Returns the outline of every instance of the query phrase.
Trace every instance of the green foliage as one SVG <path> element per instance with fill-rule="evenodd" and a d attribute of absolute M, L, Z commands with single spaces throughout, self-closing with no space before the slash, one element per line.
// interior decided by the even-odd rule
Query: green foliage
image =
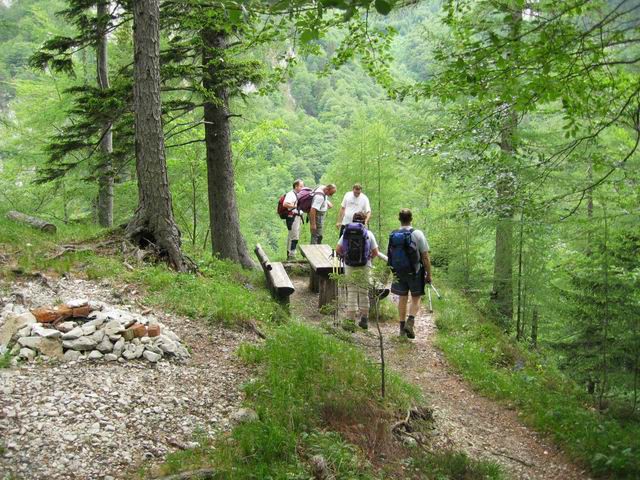
<path fill-rule="evenodd" d="M 359 349 L 347 345 L 313 328 L 294 322 L 273 330 L 263 346 L 243 346 L 239 355 L 247 362 L 260 366 L 260 377 L 246 385 L 245 390 L 250 404 L 258 413 L 259 421 L 241 424 L 235 427 L 230 437 L 222 437 L 212 449 L 207 450 L 207 461 L 225 478 L 308 478 L 309 468 L 302 460 L 317 454 L 323 455 L 338 478 L 377 478 L 361 451 L 348 443 L 337 433 L 322 428 L 337 419 L 348 424 L 362 423 L 367 416 L 386 416 L 397 410 L 403 410 L 419 398 L 416 389 L 404 383 L 396 376 L 391 376 L 387 397 L 383 403 L 378 394 L 378 370 Z M 184 463 L 194 452 L 179 453 L 180 462 L 171 457 L 165 467 L 168 472 L 183 470 L 187 467 Z"/>
<path fill-rule="evenodd" d="M 283 309 L 270 299 L 266 290 L 255 288 L 254 283 L 262 286 L 263 282 L 258 273 L 245 271 L 239 266 L 230 262 L 214 259 L 199 266 L 202 275 L 178 274 L 163 266 L 149 267 L 132 272 L 130 279 L 145 286 L 147 292 L 145 301 L 152 305 L 169 309 L 179 314 L 228 325 L 241 325 L 255 320 L 266 323 L 280 322 L 287 317 Z"/>
<path fill-rule="evenodd" d="M 0 356 L 0 369 L 5 368 L 9 368 L 11 365 L 11 361 L 12 357 L 9 351 L 8 351 L 1 355 Z"/>
<path fill-rule="evenodd" d="M 493 324 L 481 318 L 470 304 L 448 288 L 446 294 L 447 300 L 439 305 L 437 324 L 439 331 L 437 343 L 454 367 L 483 394 L 515 405 L 525 421 L 540 431 L 549 433 L 573 456 L 589 464 L 595 473 L 612 474 L 619 478 L 634 478 L 640 471 L 639 454 L 640 423 L 634 421 L 621 422 L 605 414 L 600 414 L 589 407 L 590 399 L 577 386 L 557 369 L 549 358 L 541 353 L 531 352 L 512 342 Z"/>
<path fill-rule="evenodd" d="M 435 480 L 478 480 L 483 479 L 500 480 L 506 478 L 500 467 L 496 464 L 491 462 L 471 459 L 464 453 L 449 451 L 426 456 L 415 459 L 406 467 L 409 469 L 413 469 Z"/>

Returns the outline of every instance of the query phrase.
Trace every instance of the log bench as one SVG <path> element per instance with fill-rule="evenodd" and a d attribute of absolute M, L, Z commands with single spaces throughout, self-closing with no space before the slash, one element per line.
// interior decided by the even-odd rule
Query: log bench
<path fill-rule="evenodd" d="M 273 297 L 280 302 L 284 304 L 289 304 L 289 296 L 294 293 L 295 289 L 281 262 L 270 262 L 260 244 L 257 244 L 254 251 L 259 260 L 265 275 L 268 287 Z"/>
<path fill-rule="evenodd" d="M 330 278 L 330 274 L 334 272 L 342 274 L 344 269 L 338 263 L 336 268 L 333 263 L 332 250 L 330 246 L 326 244 L 318 245 L 300 245 L 301 253 L 307 260 L 311 268 L 309 288 L 314 292 L 319 293 L 319 308 L 336 301 L 336 281 Z"/>

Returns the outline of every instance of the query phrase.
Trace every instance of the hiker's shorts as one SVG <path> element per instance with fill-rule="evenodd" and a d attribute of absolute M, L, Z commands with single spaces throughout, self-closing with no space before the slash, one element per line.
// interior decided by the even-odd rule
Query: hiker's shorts
<path fill-rule="evenodd" d="M 394 274 L 394 279 L 391 286 L 391 293 L 401 296 L 407 296 L 410 291 L 412 296 L 423 296 L 425 293 L 425 279 L 424 270 L 420 269 L 419 273 L 411 274 Z"/>

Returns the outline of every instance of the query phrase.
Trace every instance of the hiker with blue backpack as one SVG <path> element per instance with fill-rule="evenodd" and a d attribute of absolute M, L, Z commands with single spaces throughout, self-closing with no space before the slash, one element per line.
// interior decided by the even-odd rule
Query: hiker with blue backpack
<path fill-rule="evenodd" d="M 431 265 L 429 255 L 429 245 L 423 232 L 412 227 L 412 212 L 408 209 L 402 209 L 399 214 L 400 228 L 392 232 L 389 237 L 388 254 L 388 264 L 393 272 L 394 276 L 391 288 L 391 292 L 399 296 L 398 311 L 399 309 L 400 335 L 411 339 L 415 338 L 414 326 L 416 317 L 420 308 L 421 297 L 425 294 L 425 285 L 431 283 Z M 409 292 L 412 296 L 409 303 Z"/>
<path fill-rule="evenodd" d="M 359 314 L 359 325 L 363 329 L 368 329 L 368 319 L 370 306 L 369 291 L 371 265 L 371 260 L 378 255 L 378 244 L 372 232 L 368 230 L 364 224 L 368 216 L 362 212 L 356 212 L 353 216 L 352 222 L 346 225 L 336 247 L 336 253 L 344 260 L 345 266 L 346 287 L 347 293 L 346 303 L 347 317 L 355 321 Z M 349 282 L 348 277 L 355 277 L 355 281 Z"/>

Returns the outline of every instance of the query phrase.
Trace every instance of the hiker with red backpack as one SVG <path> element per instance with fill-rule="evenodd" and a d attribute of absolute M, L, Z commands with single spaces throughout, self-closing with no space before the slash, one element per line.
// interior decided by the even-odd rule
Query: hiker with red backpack
<path fill-rule="evenodd" d="M 299 240 L 302 221 L 302 211 L 298 208 L 298 194 L 304 187 L 304 182 L 300 179 L 296 179 L 293 183 L 293 189 L 282 197 L 279 202 L 278 210 L 279 216 L 285 220 L 288 232 L 287 241 L 287 259 L 291 260 L 295 259 L 297 246 Z"/>
<path fill-rule="evenodd" d="M 289 233 L 287 245 L 288 259 L 294 259 L 302 221 L 302 213 L 308 213 L 311 231 L 311 244 L 320 244 L 322 240 L 324 217 L 328 208 L 333 207 L 327 197 L 332 196 L 336 191 L 336 187 L 333 183 L 326 186 L 321 185 L 313 189 L 304 186 L 303 181 L 299 179 L 294 182 L 292 191 L 280 196 L 277 208 L 277 212 L 280 218 L 287 220 L 287 226 Z"/>
<path fill-rule="evenodd" d="M 369 289 L 370 281 L 371 260 L 378 255 L 378 245 L 373 233 L 366 228 L 365 223 L 367 216 L 364 212 L 356 212 L 353 216 L 353 221 L 346 225 L 336 247 L 336 253 L 344 260 L 347 296 L 346 303 L 347 317 L 355 321 L 359 314 L 358 326 L 367 330 L 370 305 Z M 355 281 L 349 282 L 348 277 L 355 277 Z M 363 277 L 358 280 L 358 276 Z M 360 283 L 368 285 L 366 287 Z"/>
<path fill-rule="evenodd" d="M 399 214 L 400 228 L 392 232 L 389 237 L 388 254 L 388 264 L 394 275 L 391 292 L 399 296 L 399 302 L 398 306 L 400 327 L 400 336 L 405 336 L 411 339 L 415 338 L 414 326 L 416 317 L 420 308 L 421 297 L 425 294 L 425 285 L 431 283 L 431 267 L 428 242 L 423 232 L 412 227 L 412 212 L 408 209 L 402 209 Z M 407 301 L 411 293 L 411 302 Z"/>
<path fill-rule="evenodd" d="M 327 210 L 333 206 L 327 197 L 333 196 L 337 190 L 335 184 L 330 184 L 326 186 L 320 185 L 311 193 L 311 204 L 309 210 L 309 216 L 311 236 L 311 244 L 322 244 L 324 220 Z M 299 195 L 299 206 L 302 202 L 302 198 Z"/>

